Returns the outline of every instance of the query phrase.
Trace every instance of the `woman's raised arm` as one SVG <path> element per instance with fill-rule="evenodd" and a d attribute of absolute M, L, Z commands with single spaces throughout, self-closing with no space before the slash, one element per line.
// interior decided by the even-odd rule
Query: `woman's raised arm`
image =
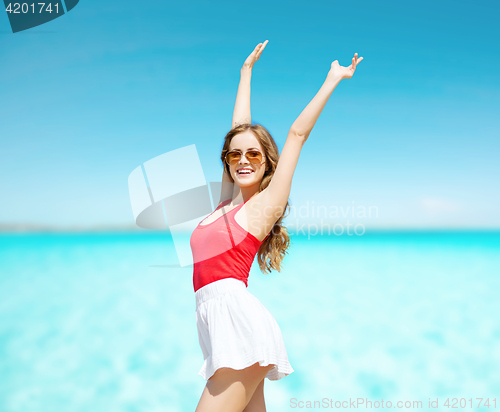
<path fill-rule="evenodd" d="M 239 124 L 247 123 L 251 123 L 250 98 L 250 91 L 251 77 L 253 66 L 259 58 L 267 44 L 268 40 L 263 43 L 259 43 L 245 61 L 240 71 L 241 75 L 240 81 L 237 94 L 232 123 L 232 128 Z M 222 180 L 221 195 L 218 204 L 232 198 L 234 186 L 233 179 L 229 176 L 224 167 L 223 171 Z"/>
<path fill-rule="evenodd" d="M 323 85 L 317 94 L 299 116 L 293 124 L 291 128 L 295 133 L 307 139 L 329 98 L 335 88 L 342 79 L 351 78 L 356 68 L 357 64 L 363 60 L 363 56 L 358 59 L 356 52 L 350 66 L 344 67 L 339 65 L 338 60 L 336 60 L 331 64 L 331 68 Z"/>
<path fill-rule="evenodd" d="M 251 91 L 251 78 L 253 66 L 259 58 L 267 44 L 268 40 L 263 43 L 259 43 L 245 61 L 240 71 L 241 76 L 236 99 L 233 115 L 232 126 L 233 129 L 237 124 L 251 123 L 250 97 Z"/>
<path fill-rule="evenodd" d="M 356 66 L 364 57 L 358 58 L 356 52 L 349 67 L 341 67 L 336 59 L 331 65 L 331 68 L 324 83 L 318 92 L 292 125 L 278 162 L 277 168 L 269 185 L 265 190 L 265 205 L 271 208 L 274 213 L 279 211 L 283 212 L 288 200 L 291 188 L 292 179 L 298 160 L 301 150 L 325 105 L 333 91 L 342 79 L 351 78 L 354 73 Z"/>

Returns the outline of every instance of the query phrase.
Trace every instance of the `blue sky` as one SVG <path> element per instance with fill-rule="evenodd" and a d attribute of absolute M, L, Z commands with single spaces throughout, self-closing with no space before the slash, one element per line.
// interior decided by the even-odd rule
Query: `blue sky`
<path fill-rule="evenodd" d="M 498 28 L 499 3 L 466 1 L 414 2 L 387 1 L 317 2 L 149 2 L 81 0 L 72 12 L 42 26 L 12 35 L 6 13 L 0 13 L 0 142 L 0 224 L 30 223 L 60 226 L 125 225 L 134 224 L 126 179 L 133 169 L 150 159 L 177 148 L 195 144 L 208 181 L 220 179 L 222 168 L 219 158 L 223 138 L 230 127 L 241 65 L 258 42 L 270 41 L 254 69 L 252 83 L 252 120 L 269 128 L 281 151 L 290 126 L 320 88 L 334 59 L 347 66 L 354 52 L 364 57 L 352 79 L 342 81 L 333 93 L 303 149 L 295 174 L 290 200 L 295 206 L 307 205 L 378 207 L 378 216 L 365 223 L 375 227 L 463 227 L 500 228 L 498 178 L 500 149 L 498 124 L 493 118 L 500 108 Z"/>

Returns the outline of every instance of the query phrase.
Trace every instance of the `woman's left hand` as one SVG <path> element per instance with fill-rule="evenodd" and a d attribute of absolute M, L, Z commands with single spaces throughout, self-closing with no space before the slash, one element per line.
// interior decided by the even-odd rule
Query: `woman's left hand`
<path fill-rule="evenodd" d="M 331 68 L 328 74 L 328 78 L 340 79 L 347 79 L 352 77 L 355 71 L 356 67 L 363 59 L 363 57 L 358 58 L 358 53 L 355 53 L 350 66 L 346 67 L 339 65 L 338 60 L 336 60 L 331 64 Z"/>

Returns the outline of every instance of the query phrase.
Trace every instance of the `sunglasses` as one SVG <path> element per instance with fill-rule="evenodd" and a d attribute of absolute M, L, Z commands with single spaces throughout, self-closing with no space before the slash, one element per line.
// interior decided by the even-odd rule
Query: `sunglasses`
<path fill-rule="evenodd" d="M 256 150 L 249 150 L 244 154 L 248 161 L 253 164 L 261 164 L 263 157 L 262 153 Z M 227 164 L 233 165 L 239 162 L 242 156 L 242 153 L 238 151 L 231 151 L 226 154 L 225 159 Z"/>

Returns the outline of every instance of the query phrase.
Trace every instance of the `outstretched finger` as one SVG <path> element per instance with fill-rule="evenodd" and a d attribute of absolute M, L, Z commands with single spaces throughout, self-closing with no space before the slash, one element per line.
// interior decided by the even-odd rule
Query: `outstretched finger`
<path fill-rule="evenodd" d="M 256 57 L 257 57 L 257 59 L 259 58 L 262 53 L 262 52 L 266 46 L 268 42 L 268 40 L 266 40 L 262 45 L 259 50 Z"/>

